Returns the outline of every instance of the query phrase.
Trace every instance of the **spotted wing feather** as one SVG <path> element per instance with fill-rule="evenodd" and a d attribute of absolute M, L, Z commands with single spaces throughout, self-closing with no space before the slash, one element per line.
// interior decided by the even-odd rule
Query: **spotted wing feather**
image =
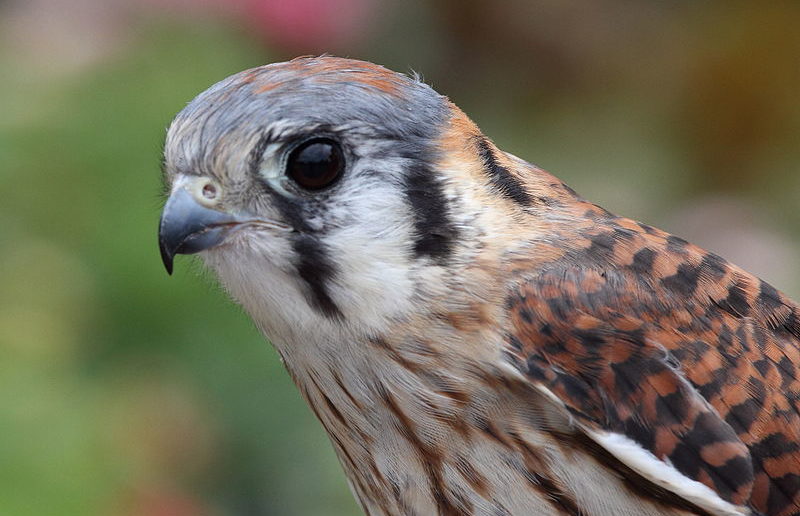
<path fill-rule="evenodd" d="M 595 211 L 594 222 L 570 238 L 586 245 L 573 245 L 567 254 L 538 268 L 541 272 L 520 282 L 508 299 L 513 329 L 508 341 L 530 379 L 554 394 L 587 431 L 625 436 L 687 478 L 706 485 L 723 500 L 772 516 L 800 515 L 800 308 L 772 287 L 716 256 L 658 230 Z"/>

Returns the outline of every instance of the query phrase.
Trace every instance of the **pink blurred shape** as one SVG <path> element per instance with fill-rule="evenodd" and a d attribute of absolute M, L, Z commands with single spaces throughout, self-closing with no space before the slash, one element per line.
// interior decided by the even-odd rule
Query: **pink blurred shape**
<path fill-rule="evenodd" d="M 244 0 L 249 21 L 259 33 L 269 41 L 282 47 L 293 50 L 320 51 L 352 45 L 368 35 L 380 0 Z"/>

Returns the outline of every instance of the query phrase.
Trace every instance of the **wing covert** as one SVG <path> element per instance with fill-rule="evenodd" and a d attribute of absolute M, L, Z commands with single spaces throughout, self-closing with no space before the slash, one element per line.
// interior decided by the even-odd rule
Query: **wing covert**
<path fill-rule="evenodd" d="M 583 235 L 587 245 L 542 268 L 540 273 L 518 284 L 507 300 L 513 330 L 508 340 L 530 379 L 552 392 L 589 434 L 623 436 L 690 479 L 708 487 L 722 499 L 736 505 L 748 505 L 767 515 L 800 515 L 800 365 L 798 309 L 775 289 L 719 258 L 657 230 L 632 229 L 633 222 L 618 218 L 610 227 L 600 227 Z"/>

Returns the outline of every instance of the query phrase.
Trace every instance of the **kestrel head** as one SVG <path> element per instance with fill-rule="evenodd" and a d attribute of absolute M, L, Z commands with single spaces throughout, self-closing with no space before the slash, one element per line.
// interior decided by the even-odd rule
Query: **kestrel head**
<path fill-rule="evenodd" d="M 420 301 L 422 291 L 450 289 L 446 280 L 486 247 L 501 245 L 515 215 L 531 208 L 532 196 L 510 171 L 514 158 L 499 152 L 448 99 L 416 79 L 365 62 L 331 57 L 316 57 L 260 67 L 234 75 L 204 91 L 177 116 L 169 129 L 165 151 L 166 179 L 171 191 L 160 225 L 160 252 L 169 271 L 175 254 L 200 252 L 228 289 L 258 322 L 279 317 L 286 323 L 348 324 L 372 332 Z"/>

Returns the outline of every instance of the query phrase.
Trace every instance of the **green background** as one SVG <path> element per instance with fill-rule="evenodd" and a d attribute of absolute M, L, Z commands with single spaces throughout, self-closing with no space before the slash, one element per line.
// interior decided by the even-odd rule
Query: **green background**
<path fill-rule="evenodd" d="M 160 156 L 166 125 L 185 103 L 212 83 L 242 69 L 303 54 L 330 53 L 373 60 L 400 71 L 414 70 L 467 111 L 498 145 L 555 173 L 585 196 L 615 212 L 654 224 L 716 251 L 764 277 L 795 297 L 800 296 L 800 40 L 798 3 L 677 2 L 381 1 L 303 1 L 297 18 L 282 14 L 280 0 L 125 2 L 43 0 L 29 1 L 0 1 L 0 250 L 0 514 L 19 516 L 357 515 L 358 511 L 324 433 L 288 378 L 273 350 L 193 258 L 179 257 L 174 277 L 166 276 L 158 255 L 156 232 L 161 203 Z"/>

